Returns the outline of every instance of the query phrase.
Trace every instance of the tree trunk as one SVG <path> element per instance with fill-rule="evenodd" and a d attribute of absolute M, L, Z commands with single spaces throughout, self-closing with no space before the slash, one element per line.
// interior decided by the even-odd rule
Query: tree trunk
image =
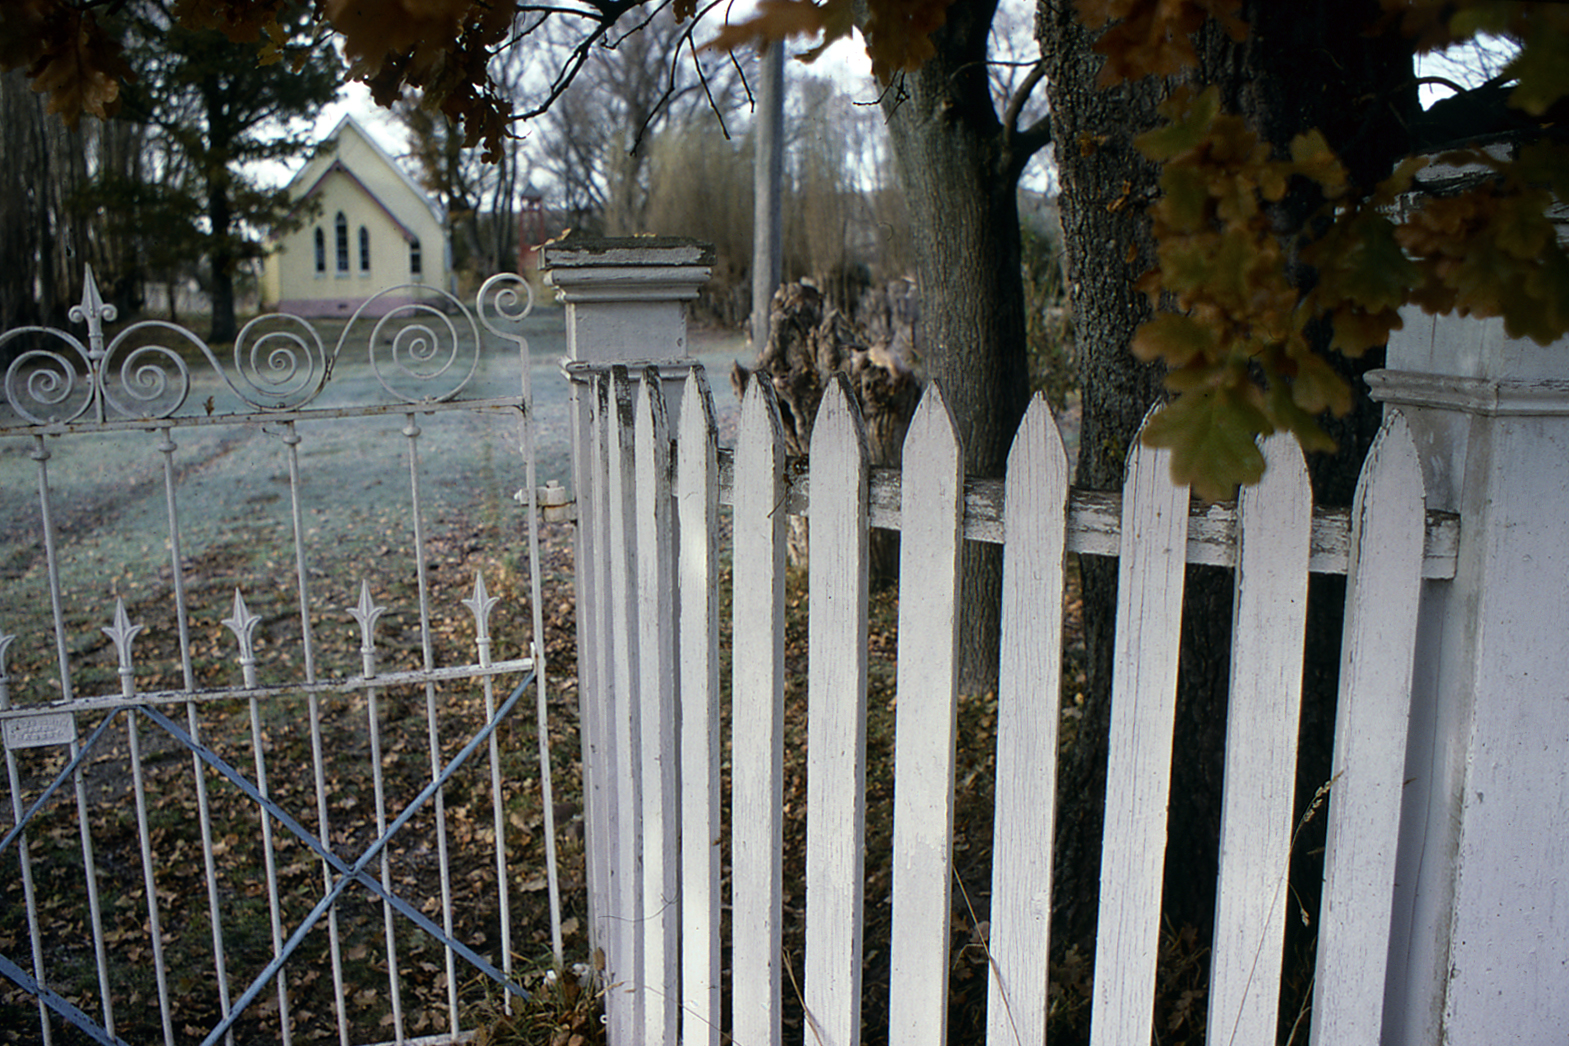
<path fill-rule="evenodd" d="M 932 37 L 938 52 L 915 73 L 896 78 L 882 100 L 914 229 L 923 231 L 916 238 L 921 305 L 916 347 L 928 377 L 938 383 L 958 425 L 966 471 L 971 476 L 1002 476 L 1010 442 L 1028 402 L 1029 387 L 1016 188 L 1026 156 L 1013 152 L 994 109 L 987 82 L 986 45 L 995 0 L 960 0 L 948 9 L 946 25 Z M 996 688 L 1001 568 L 1000 549 L 966 542 L 963 558 L 963 620 L 961 626 L 961 687 L 971 694 Z"/>
<path fill-rule="evenodd" d="M 213 315 L 209 341 L 216 345 L 235 341 L 238 329 L 235 313 L 234 286 L 235 258 L 232 202 L 230 196 L 230 175 L 231 148 L 235 132 L 228 119 L 225 93 L 217 75 L 210 75 L 203 80 L 202 92 L 207 128 L 204 156 L 206 176 L 210 274 L 209 296 Z"/>
<path fill-rule="evenodd" d="M 212 322 L 209 341 L 215 344 L 234 342 L 238 328 L 235 311 L 234 286 L 234 253 L 232 249 L 229 228 L 232 220 L 227 180 L 227 167 L 219 169 L 209 182 L 208 216 L 211 228 L 212 249 L 209 256 L 211 271 L 209 294 L 212 312 Z"/>
<path fill-rule="evenodd" d="M 1145 411 L 1160 396 L 1160 370 L 1136 361 L 1126 350 L 1134 330 L 1151 315 L 1146 298 L 1132 287 L 1135 278 L 1153 263 L 1153 248 L 1142 207 L 1155 191 L 1157 172 L 1134 148 L 1132 138 L 1157 122 L 1155 109 L 1165 86 L 1149 80 L 1099 91 L 1094 84 L 1102 59 L 1088 49 L 1092 38 L 1075 20 L 1072 4 L 1041 4 L 1037 29 L 1046 63 L 1058 170 L 1067 291 L 1073 310 L 1080 379 L 1082 423 L 1075 483 L 1079 488 L 1121 490 L 1126 457 Z M 1060 775 L 1055 891 L 1056 925 L 1053 938 L 1064 945 L 1091 941 L 1095 929 L 1114 632 L 1117 562 L 1103 557 L 1080 556 L 1088 682 L 1075 746 L 1067 753 Z"/>
<path fill-rule="evenodd" d="M 1158 121 L 1154 108 L 1168 86 L 1152 79 L 1103 91 L 1093 87 L 1102 59 L 1088 50 L 1093 39 L 1075 22 L 1072 5 L 1041 2 L 1037 27 L 1048 63 L 1062 193 L 1064 243 L 1081 360 L 1084 415 L 1077 484 L 1098 489 L 1120 489 L 1127 450 L 1145 410 L 1159 395 L 1158 375 L 1126 351 L 1131 334 L 1150 311 L 1131 285 L 1153 260 L 1142 208 L 1156 190 L 1157 174 L 1132 147 L 1131 139 Z M 1220 84 L 1228 108 L 1243 115 L 1277 150 L 1306 128 L 1319 127 L 1362 185 L 1381 177 L 1405 149 L 1404 121 L 1411 115 L 1410 67 L 1386 41 L 1363 33 L 1378 8 L 1372 0 L 1342 0 L 1312 5 L 1286 5 L 1254 0 L 1241 13 L 1253 30 L 1241 44 L 1208 27 L 1200 37 L 1202 65 L 1194 79 Z M 1167 854 L 1164 907 L 1170 926 L 1196 926 L 1203 946 L 1212 926 L 1229 665 L 1231 573 L 1211 568 L 1189 568 L 1187 587 Z M 1059 788 L 1056 938 L 1063 947 L 1093 939 L 1104 797 L 1116 567 L 1112 560 L 1082 557 L 1088 678 L 1078 743 L 1065 762 Z M 1327 775 L 1334 707 L 1343 579 L 1315 577 L 1311 584 L 1297 807 L 1300 813 Z M 1341 446 L 1336 456 L 1316 455 L 1308 461 L 1318 504 L 1346 504 L 1379 419 L 1378 408 L 1363 397 L 1347 419 L 1320 419 Z M 1295 229 L 1319 202 L 1312 186 L 1299 183 L 1281 204 L 1281 228 Z M 1302 865 L 1292 878 L 1312 916 L 1318 888 L 1312 869 Z M 1337 363 L 1355 384 L 1380 353 Z M 1317 845 L 1298 840 L 1299 856 Z"/>

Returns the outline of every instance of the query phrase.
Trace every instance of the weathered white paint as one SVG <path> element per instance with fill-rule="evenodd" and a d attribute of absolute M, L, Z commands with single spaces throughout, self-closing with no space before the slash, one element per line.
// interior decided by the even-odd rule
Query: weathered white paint
<path fill-rule="evenodd" d="M 809 608 L 808 750 L 811 755 L 807 786 L 805 1001 L 808 1044 L 855 1046 L 860 1034 L 864 865 L 868 601 L 867 444 L 862 422 L 842 376 L 835 375 L 825 392 L 812 432 L 811 464 L 818 504 L 810 519 Z"/>
<path fill-rule="evenodd" d="M 1037 394 L 1023 420 L 1008 459 L 1005 525 L 1010 538 L 1004 560 L 1001 649 L 999 679 L 990 948 L 993 962 L 988 992 L 987 1043 L 994 1046 L 1045 1042 L 1057 740 L 1068 479 L 1068 465 L 1061 438 L 1044 397 Z"/>
<path fill-rule="evenodd" d="M 1262 702 L 1290 700 L 1300 625 L 1288 644 L 1252 639 L 1248 622 L 1300 613 L 1298 595 L 1269 595 L 1269 574 L 1297 587 L 1308 570 L 1351 572 L 1345 645 L 1314 1019 L 1316 1041 L 1450 1042 L 1556 1041 L 1569 1014 L 1569 902 L 1559 871 L 1569 860 L 1569 643 L 1569 549 L 1561 535 L 1569 504 L 1569 396 L 1562 353 L 1514 344 L 1496 353 L 1487 334 L 1447 340 L 1429 325 L 1408 324 L 1419 348 L 1392 346 L 1391 362 L 1434 372 L 1372 375 L 1379 397 L 1406 405 L 1415 458 L 1395 419 L 1373 455 L 1354 511 L 1309 508 L 1295 467 L 1279 471 L 1298 488 L 1283 501 L 1261 489 L 1258 506 L 1190 506 L 1158 453 L 1137 453 L 1125 497 L 1074 493 L 1067 509 L 1066 548 L 1122 557 L 1093 1042 L 1149 1042 L 1183 561 L 1241 566 L 1234 722 L 1211 1036 L 1253 1041 L 1272 1033 L 1272 1001 L 1284 901 L 1230 879 L 1279 882 L 1291 826 L 1263 804 L 1278 805 L 1292 710 Z M 734 999 L 736 1042 L 779 1041 L 779 730 L 782 516 L 807 508 L 807 477 L 781 485 L 777 432 L 769 425 L 762 482 L 737 481 Z M 901 647 L 896 934 L 928 945 L 895 948 L 894 1038 L 901 1042 L 940 1042 L 945 1028 L 950 786 L 928 787 L 952 768 L 951 695 L 919 697 L 949 673 L 952 646 L 917 638 L 953 618 L 922 591 L 945 571 L 906 566 Z M 1049 846 L 1037 841 L 1038 862 L 1002 876 L 992 899 L 994 968 L 1008 1024 L 991 1028 L 994 1041 L 1037 1041 L 1038 1003 L 1020 1001 L 1041 984 L 1029 966 L 1047 949 L 1040 887 L 1025 877 L 1049 875 Z M 1005 519 L 1025 502 L 995 481 L 957 482 L 967 538 L 1007 542 L 1008 574 L 1053 591 L 1052 570 L 1016 563 L 1043 527 Z M 1050 780 L 1049 716 L 1012 723 L 1030 704 L 1009 698 L 1011 681 L 999 696 L 999 803 L 1027 810 L 1012 794 Z M 868 522 L 931 531 L 910 512 L 936 471 L 928 457 L 908 456 L 910 479 L 873 470 L 865 497 Z M 853 969 L 821 973 L 814 957 L 806 985 L 816 1022 L 806 1041 L 844 1022 Z M 1289 516 L 1290 549 L 1269 551 L 1237 531 L 1258 510 Z M 604 493 L 590 489 L 589 517 L 625 530 L 612 510 L 619 440 L 607 432 Z M 1031 839 L 1015 815 L 999 812 L 997 863 L 1027 861 Z M 820 898 L 836 895 L 834 913 L 853 903 L 842 888 L 811 888 L 807 934 L 843 950 L 844 927 L 817 928 Z M 607 575 L 606 645 L 624 640 L 628 616 Z M 1051 695 L 1052 661 L 1018 669 L 1020 683 Z M 641 1025 L 618 1024 L 612 992 L 612 1034 L 617 1045 L 645 1041 Z M 1054 642 L 1010 642 L 1005 656 L 1052 656 Z M 1415 573 L 1423 577 L 1416 658 L 1409 643 Z M 640 873 L 635 847 L 612 855 L 618 880 Z M 712 976 L 695 972 L 681 991 L 714 1000 Z M 1401 844 L 1390 873 L 1392 804 L 1402 799 Z M 824 816 L 821 836 L 854 839 L 860 830 Z M 815 625 L 814 660 L 845 632 Z M 1401 740 L 1406 672 L 1414 698 L 1408 744 Z M 605 678 L 627 671 L 622 656 L 592 662 Z M 937 729 L 907 728 L 907 712 L 924 707 Z M 697 940 L 698 968 L 713 970 L 712 938 Z M 809 669 L 809 679 L 856 670 L 855 661 Z M 712 1043 L 712 1029 L 689 1018 L 685 1037 Z M 712 765 L 699 730 L 688 765 Z M 819 720 L 814 696 L 809 736 L 843 731 Z M 1262 897 L 1259 937 L 1244 909 Z M 907 816 L 923 787 L 930 817 Z M 709 655 L 683 653 L 683 676 Z M 1054 611 L 1026 623 L 1049 632 Z M 1423 513 L 1417 458 L 1432 510 Z M 699 790 L 687 789 L 682 802 L 704 806 Z M 813 809 L 846 800 L 808 796 Z M 1243 765 L 1273 763 L 1261 778 Z"/>
<path fill-rule="evenodd" d="M 902 492 L 895 766 L 889 1041 L 940 1045 L 947 1041 L 950 897 L 958 656 L 957 639 L 963 480 L 962 454 L 953 420 L 935 381 L 926 390 L 910 423 L 904 446 L 904 461 L 921 465 L 908 469 Z"/>
<path fill-rule="evenodd" d="M 737 439 L 734 505 L 732 715 L 732 907 L 733 1035 L 736 1042 L 756 1046 L 778 1046 L 781 1042 L 781 930 L 783 819 L 784 527 L 783 436 L 772 388 L 769 382 L 753 381 L 743 401 Z"/>
<path fill-rule="evenodd" d="M 1231 660 L 1215 926 L 1212 947 L 1207 1031 L 1210 1041 L 1228 1046 L 1275 1041 L 1292 830 L 1297 742 L 1300 716 L 1312 498 L 1305 463 L 1294 436 L 1281 432 L 1262 442 L 1267 471 L 1259 484 L 1244 488 L 1239 499 L 1238 565 L 1235 573 Z"/>
<path fill-rule="evenodd" d="M 1124 488 L 1107 786 L 1091 1028 L 1091 1046 L 1145 1043 L 1151 1040 L 1160 899 L 1165 849 L 1189 499 L 1188 489 L 1171 483 L 1169 452 L 1136 444 Z"/>
<path fill-rule="evenodd" d="M 670 433 L 658 371 L 645 369 L 639 384 L 634 428 L 638 558 L 637 608 L 639 667 L 639 712 L 642 783 L 643 927 L 644 1037 L 647 1042 L 675 1042 L 679 1026 L 680 988 L 680 803 L 678 774 L 677 685 L 673 514 L 670 459 Z"/>
<path fill-rule="evenodd" d="M 608 441 L 612 423 L 608 416 L 608 381 L 574 383 L 570 392 L 574 427 L 574 472 L 580 523 L 575 532 L 575 574 L 578 620 L 579 713 L 583 756 L 585 849 L 588 883 L 590 948 L 597 949 L 611 938 L 612 881 L 616 875 L 611 812 L 616 810 L 617 753 L 610 741 L 612 686 L 609 573 L 611 559 L 608 507 Z"/>
<path fill-rule="evenodd" d="M 1379 1041 L 1382 1024 L 1399 827 L 1421 583 L 1421 523 L 1424 510 L 1424 489 L 1418 456 L 1405 417 L 1393 410 L 1386 418 L 1363 467 L 1354 502 L 1352 541 L 1346 598 L 1325 861 L 1310 1046 Z"/>
<path fill-rule="evenodd" d="M 721 744 L 717 591 L 718 525 L 717 439 L 711 394 L 700 366 L 690 369 L 678 422 L 675 485 L 679 541 L 677 571 L 679 591 L 681 798 L 682 1042 L 690 1046 L 720 1046 L 721 896 Z"/>
<path fill-rule="evenodd" d="M 1454 581 L 1425 586 L 1416 659 L 1385 1037 L 1393 1043 L 1561 1042 L 1569 1015 L 1569 766 L 1569 540 L 1569 355 L 1563 342 L 1547 347 L 1506 338 L 1498 321 L 1479 323 L 1412 316 L 1390 343 L 1387 371 L 1369 377 L 1375 397 L 1401 406 L 1422 456 L 1430 506 L 1460 511 L 1464 520 Z"/>
<path fill-rule="evenodd" d="M 607 407 L 612 424 L 608 442 L 608 506 L 610 543 L 610 571 L 612 699 L 605 708 L 619 773 L 612 827 L 616 839 L 612 856 L 616 873 L 611 917 L 612 936 L 605 949 L 608 1009 L 613 1033 L 621 1043 L 633 1041 L 643 1031 L 643 978 L 641 937 L 638 928 L 642 920 L 641 741 L 639 726 L 639 673 L 637 609 L 637 549 L 635 468 L 633 438 L 634 412 L 631 387 L 624 367 L 615 367 L 610 377 Z"/>
<path fill-rule="evenodd" d="M 632 931 L 619 919 L 611 928 L 613 878 L 625 877 L 611 842 L 628 823 L 617 805 L 616 785 L 633 771 L 610 733 L 626 721 L 613 713 L 618 659 L 615 648 L 617 625 L 611 617 L 611 562 L 622 531 L 609 526 L 610 443 L 616 430 L 603 399 L 596 404 L 592 374 L 575 374 L 571 393 L 575 485 L 580 525 L 575 552 L 579 622 L 578 663 L 585 789 L 584 794 L 591 947 L 614 951 L 610 941 L 630 942 Z M 693 297 L 708 277 L 713 253 L 689 241 L 643 238 L 632 240 L 578 240 L 549 245 L 540 256 L 546 282 L 566 306 L 569 371 L 571 362 L 605 365 L 687 355 L 686 324 L 682 302 Z M 608 370 L 600 370 L 602 386 L 608 398 Z M 612 998 L 606 1003 L 614 1014 L 620 1000 Z"/>

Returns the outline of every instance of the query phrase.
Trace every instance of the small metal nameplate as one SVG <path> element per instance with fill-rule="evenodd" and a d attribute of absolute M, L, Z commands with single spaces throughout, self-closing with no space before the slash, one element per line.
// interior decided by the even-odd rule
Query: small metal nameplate
<path fill-rule="evenodd" d="M 4 720 L 4 741 L 7 749 L 23 749 L 70 743 L 76 736 L 76 727 L 73 713 L 61 712 Z"/>

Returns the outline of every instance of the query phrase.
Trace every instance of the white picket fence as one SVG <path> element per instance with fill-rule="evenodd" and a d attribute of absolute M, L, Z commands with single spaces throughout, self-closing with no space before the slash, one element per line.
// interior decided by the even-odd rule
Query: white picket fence
<path fill-rule="evenodd" d="M 1268 440 L 1266 482 L 1245 492 L 1235 512 L 1236 613 L 1219 891 L 1208 1026 L 1225 1042 L 1274 1042 L 1285 923 L 1309 561 L 1351 575 L 1313 1029 L 1322 1043 L 1378 1041 L 1391 900 L 1404 759 L 1406 714 L 1426 533 L 1421 473 L 1405 420 L 1393 413 L 1370 458 L 1343 547 L 1345 517 L 1313 515 L 1303 457 L 1289 436 Z M 634 382 L 618 367 L 593 379 L 593 453 L 604 463 L 586 499 L 597 515 L 589 528 L 604 545 L 591 606 L 602 701 L 592 705 L 591 811 L 597 828 L 596 923 L 605 955 L 612 1042 L 719 1042 L 719 811 L 718 444 L 706 381 L 693 369 L 672 420 L 656 370 Z M 807 493 L 788 490 L 780 422 L 768 382 L 753 382 L 743 405 L 733 464 L 732 967 L 735 1043 L 781 1041 L 785 516 L 804 509 L 810 520 L 806 950 L 803 996 L 814 1043 L 851 1044 L 859 1039 L 866 750 L 869 470 L 860 419 L 842 383 L 831 385 L 813 431 Z M 910 427 L 897 512 L 902 539 L 898 655 L 890 1041 L 940 1044 L 947 1030 L 960 546 L 992 497 L 967 516 L 960 446 L 939 389 L 929 389 Z M 1074 515 L 1062 442 L 1044 400 L 1034 402 L 1011 453 L 1000 521 L 1006 552 L 990 946 L 990 1043 L 1042 1042 L 1045 1030 L 1052 826 L 1065 555 L 1099 528 Z M 1121 505 L 1118 634 L 1092 1042 L 1150 1041 L 1184 572 L 1189 556 L 1189 491 L 1171 482 L 1165 453 L 1141 447 L 1133 456 Z M 1441 574 L 1453 561 L 1435 553 L 1428 571 Z M 1434 547 L 1453 538 L 1435 520 Z"/>
<path fill-rule="evenodd" d="M 677 302 L 694 290 L 702 270 L 651 243 L 606 259 L 601 248 L 557 251 L 556 285 L 567 304 L 575 393 L 581 690 L 593 936 L 602 955 L 611 1043 L 780 1044 L 783 995 L 800 991 L 808 1043 L 848 1046 L 861 1036 L 869 525 L 901 530 L 889 1042 L 939 1045 L 947 1040 L 960 548 L 963 540 L 1002 542 L 1005 562 L 989 941 L 988 1043 L 1041 1043 L 1045 1038 L 1064 565 L 1069 552 L 1118 556 L 1120 574 L 1091 1042 L 1151 1043 L 1184 571 L 1193 562 L 1236 571 L 1217 909 L 1207 996 L 1209 1042 L 1277 1042 L 1308 574 L 1348 576 L 1311 1030 L 1313 1043 L 1485 1043 L 1507 1025 L 1528 1041 L 1553 1042 L 1569 1012 L 1569 894 L 1560 883 L 1569 825 L 1569 655 L 1568 466 L 1542 450 L 1569 445 L 1569 389 L 1559 364 L 1494 332 L 1453 338 L 1427 325 L 1396 349 L 1373 389 L 1391 408 L 1348 511 L 1314 508 L 1300 451 L 1289 436 L 1266 440 L 1267 478 L 1233 505 L 1192 506 L 1161 451 L 1135 450 L 1121 497 L 1071 491 L 1062 440 L 1043 401 L 1031 406 L 1012 449 L 1005 482 L 966 479 L 954 426 L 939 389 L 930 387 L 908 431 L 902 475 L 868 468 L 861 424 L 842 385 L 831 385 L 813 430 L 809 471 L 787 469 L 772 390 L 754 381 L 742 405 L 732 462 L 720 455 L 706 379 L 667 362 L 685 349 Z M 781 967 L 785 519 L 810 518 L 807 823 L 804 976 L 787 980 Z M 717 517 L 724 489 L 732 506 L 731 887 L 722 898 Z M 1504 377 L 1477 359 L 1526 359 L 1526 378 Z M 611 362 L 638 354 L 668 361 L 631 372 Z"/>

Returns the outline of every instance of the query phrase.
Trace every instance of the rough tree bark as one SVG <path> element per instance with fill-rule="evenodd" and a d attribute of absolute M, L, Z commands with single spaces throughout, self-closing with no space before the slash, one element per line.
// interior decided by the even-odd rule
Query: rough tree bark
<path fill-rule="evenodd" d="M 1046 137 L 1018 131 L 1000 121 L 990 95 L 987 71 L 987 36 L 996 8 L 995 0 L 959 0 L 948 9 L 946 25 L 932 37 L 937 51 L 917 72 L 897 77 L 884 95 L 883 104 L 916 239 L 917 269 L 922 301 L 916 344 L 927 377 L 939 383 L 958 425 L 968 475 L 1002 476 L 1010 442 L 1029 400 L 1029 383 L 1016 190 L 1025 163 Z M 961 687 L 972 694 L 996 687 L 1001 561 L 997 547 L 966 543 L 963 557 L 964 619 L 961 626 Z"/>
<path fill-rule="evenodd" d="M 1064 239 L 1081 365 L 1084 419 L 1076 483 L 1095 489 L 1120 489 L 1125 457 L 1144 411 L 1159 395 L 1159 375 L 1127 353 L 1129 337 L 1150 310 L 1131 284 L 1152 262 L 1152 249 L 1140 211 L 1157 187 L 1156 171 L 1132 148 L 1132 138 L 1158 121 L 1154 108 L 1169 87 L 1152 79 L 1101 91 L 1094 86 L 1101 62 L 1068 0 L 1040 0 L 1037 27 L 1048 68 L 1062 196 Z M 1416 110 L 1408 52 L 1365 32 L 1379 6 L 1371 0 L 1335 0 L 1304 6 L 1249 0 L 1241 14 L 1253 30 L 1242 44 L 1206 29 L 1195 79 L 1220 84 L 1228 108 L 1244 115 L 1266 140 L 1281 148 L 1297 133 L 1317 126 L 1363 184 L 1378 179 L 1405 150 L 1407 122 Z M 1231 577 L 1225 570 L 1189 568 L 1171 806 L 1164 907 L 1173 926 L 1195 925 L 1204 944 L 1212 924 L 1229 660 Z M 1063 946 L 1091 941 L 1095 929 L 1117 567 L 1113 561 L 1082 557 L 1089 679 L 1079 742 L 1065 764 L 1059 787 L 1056 941 Z M 1315 578 L 1311 584 L 1302 733 L 1305 747 L 1298 782 L 1299 813 L 1327 774 L 1344 579 Z M 1354 414 L 1325 426 L 1341 445 L 1338 454 L 1310 458 L 1315 497 L 1322 504 L 1347 504 L 1378 419 L 1377 407 L 1363 398 Z M 1296 185 L 1280 206 L 1281 229 L 1297 228 L 1319 201 L 1306 183 Z M 1311 868 L 1293 874 L 1313 915 L 1318 885 Z M 1353 380 L 1379 361 L 1373 355 L 1340 365 Z"/>

